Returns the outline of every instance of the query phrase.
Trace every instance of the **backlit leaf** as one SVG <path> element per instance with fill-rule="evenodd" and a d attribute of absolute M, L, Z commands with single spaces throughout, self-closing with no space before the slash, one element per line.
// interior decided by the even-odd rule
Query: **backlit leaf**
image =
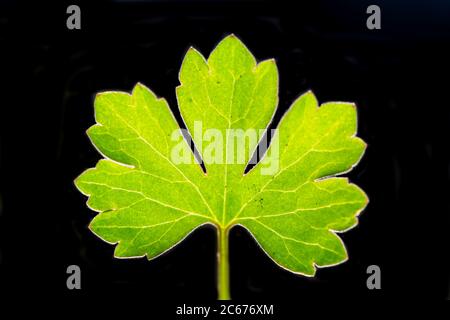
<path fill-rule="evenodd" d="M 345 178 L 335 176 L 349 171 L 362 158 L 366 144 L 356 136 L 357 118 L 355 106 L 350 103 L 332 102 L 319 105 L 314 95 L 309 91 L 298 98 L 282 118 L 264 158 L 245 175 L 244 171 L 261 137 L 253 140 L 247 132 L 264 132 L 270 122 L 278 104 L 278 73 L 274 59 L 258 62 L 238 38 L 232 35 L 222 40 L 206 60 L 199 52 L 192 48 L 186 53 L 179 75 L 180 85 L 176 91 L 180 112 L 206 167 L 206 175 L 195 160 L 188 142 L 182 139 L 178 125 L 165 100 L 158 97 L 142 84 L 137 84 L 131 94 L 120 92 L 106 92 L 98 94 L 95 100 L 95 117 L 97 123 L 87 131 L 91 141 L 104 157 L 95 167 L 87 170 L 75 182 L 80 191 L 89 197 L 88 206 L 97 213 L 89 228 L 103 240 L 116 244 L 115 256 L 125 258 L 146 256 L 150 259 L 163 253 L 178 243 L 197 227 L 208 223 L 227 231 L 236 224 L 247 228 L 267 254 L 279 265 L 293 272 L 311 276 L 315 274 L 316 266 L 323 267 L 337 264 L 347 260 L 346 248 L 336 233 L 345 231 L 357 225 L 357 217 L 368 201 L 364 192 Z"/>

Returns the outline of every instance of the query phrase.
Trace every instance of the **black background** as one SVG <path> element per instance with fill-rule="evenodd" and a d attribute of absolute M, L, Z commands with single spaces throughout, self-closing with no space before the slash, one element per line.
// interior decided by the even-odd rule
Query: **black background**
<path fill-rule="evenodd" d="M 84 132 L 93 122 L 93 99 L 96 92 L 107 90 L 130 91 L 136 82 L 142 82 L 159 95 L 165 97 L 176 113 L 175 92 L 179 67 L 186 51 L 192 44 L 206 56 L 226 34 L 235 33 L 259 60 L 275 57 L 280 72 L 280 103 L 276 120 L 298 95 L 309 89 L 313 90 L 320 102 L 335 100 L 356 102 L 359 114 L 359 134 L 369 145 L 362 162 L 347 176 L 367 192 L 370 202 L 356 228 L 342 235 L 350 256 L 349 261 L 336 267 L 321 269 L 313 279 L 297 276 L 279 268 L 267 257 L 244 229 L 235 227 L 230 235 L 231 292 L 235 299 L 264 299 L 268 301 L 300 301 L 307 298 L 447 298 L 450 272 L 449 177 L 450 117 L 449 80 L 450 5 L 440 1 L 331 1 L 319 0 L 295 5 L 258 1 L 205 2 L 143 1 L 71 1 L 81 6 L 82 30 L 66 30 L 66 3 L 52 4 L 3 1 L 0 6 L 0 32 L 2 95 L 0 106 L 1 153 L 0 174 L 2 213 L 0 217 L 1 281 L 0 289 L 13 293 L 68 296 L 76 295 L 107 294 L 123 297 L 136 293 L 160 300 L 177 298 L 212 301 L 215 297 L 215 231 L 208 227 L 199 229 L 171 251 L 150 262 L 143 259 L 123 260 L 113 259 L 113 247 L 95 237 L 86 227 L 94 214 L 85 205 L 86 198 L 74 188 L 73 179 L 85 169 L 93 166 L 100 158 Z M 66 289 L 66 267 L 72 264 L 80 265 L 82 272 L 82 291 L 72 293 Z M 377 3 L 382 9 L 382 30 L 366 29 L 366 7 Z M 368 290 L 366 286 L 366 267 L 379 264 L 382 274 L 382 290 Z"/>

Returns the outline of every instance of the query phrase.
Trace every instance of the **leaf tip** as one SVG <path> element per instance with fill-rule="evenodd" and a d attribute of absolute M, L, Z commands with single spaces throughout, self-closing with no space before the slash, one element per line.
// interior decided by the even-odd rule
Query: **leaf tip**
<path fill-rule="evenodd" d="M 134 88 L 138 87 L 139 88 L 145 87 L 145 86 L 142 82 L 138 81 L 135 85 Z"/>
<path fill-rule="evenodd" d="M 300 96 L 302 97 L 298 98 L 300 99 L 304 98 L 303 99 L 309 100 L 317 107 L 315 108 L 319 108 L 319 103 L 317 98 L 313 91 L 310 89 Z"/>
<path fill-rule="evenodd" d="M 81 178 L 83 174 L 82 172 L 81 174 L 76 177 L 73 181 L 74 186 L 78 188 L 79 189 L 80 189 L 79 186 L 80 180 L 81 182 Z"/>
<path fill-rule="evenodd" d="M 143 83 L 139 82 L 137 82 L 133 88 L 132 91 L 132 96 L 135 96 L 137 92 L 138 93 L 141 90 L 146 90 L 147 88 Z"/>
<path fill-rule="evenodd" d="M 112 243 L 105 240 L 99 233 L 99 229 L 97 224 L 99 219 L 101 218 L 101 215 L 96 215 L 91 221 L 88 225 L 87 228 L 98 237 L 102 239 L 104 241 L 112 244 Z M 101 213 L 104 213 L 109 211 L 105 211 Z"/>
<path fill-rule="evenodd" d="M 265 65 L 272 67 L 276 67 L 277 66 L 276 61 L 276 59 L 274 58 L 271 58 L 264 60 L 258 63 L 255 67 L 259 67 Z"/>
<path fill-rule="evenodd" d="M 89 192 L 83 187 L 83 183 L 86 175 L 87 174 L 93 169 L 91 168 L 86 170 L 77 176 L 73 181 L 74 186 L 80 191 L 80 193 L 86 196 L 90 196 Z"/>
<path fill-rule="evenodd" d="M 187 51 L 186 53 L 186 57 L 188 54 L 195 54 L 200 52 L 195 48 L 196 47 L 190 46 Z"/>
<path fill-rule="evenodd" d="M 222 39 L 217 46 L 216 49 L 222 46 L 226 46 L 227 43 L 231 44 L 233 47 L 233 45 L 245 48 L 246 51 L 250 52 L 241 39 L 233 33 L 229 34 Z"/>
<path fill-rule="evenodd" d="M 361 138 L 362 147 L 363 145 L 363 150 L 366 151 L 368 146 L 367 142 L 362 139 Z"/>
<path fill-rule="evenodd" d="M 195 58 L 198 60 L 196 61 L 201 60 L 206 66 L 206 60 L 203 56 L 195 47 L 191 46 L 190 46 L 187 51 L 183 59 L 182 66 L 187 62 L 189 58 Z"/>
<path fill-rule="evenodd" d="M 88 224 L 87 229 L 88 227 L 88 231 L 89 230 L 94 233 L 95 233 L 93 225 L 94 224 L 94 220 L 90 220 L 92 221 Z"/>

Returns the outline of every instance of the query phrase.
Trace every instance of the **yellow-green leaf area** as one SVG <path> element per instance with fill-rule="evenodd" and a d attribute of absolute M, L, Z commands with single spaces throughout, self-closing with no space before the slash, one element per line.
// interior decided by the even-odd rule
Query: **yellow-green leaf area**
<path fill-rule="evenodd" d="M 337 234 L 355 226 L 359 214 L 369 201 L 362 190 L 343 177 L 337 177 L 352 169 L 360 160 L 366 148 L 365 144 L 357 135 L 357 113 L 354 103 L 332 102 L 319 104 L 312 92 L 307 92 L 294 101 L 279 123 L 265 157 L 245 175 L 245 169 L 261 137 L 256 140 L 244 135 L 235 136 L 235 132 L 264 131 L 271 121 L 278 104 L 278 72 L 274 59 L 258 62 L 244 44 L 232 34 L 221 41 L 207 58 L 193 48 L 189 49 L 184 58 L 179 75 L 180 84 L 176 89 L 178 107 L 187 128 L 204 162 L 206 174 L 195 160 L 189 142 L 173 138 L 180 129 L 166 101 L 141 84 L 137 84 L 131 93 L 117 92 L 104 92 L 97 95 L 94 103 L 96 124 L 88 129 L 88 136 L 103 157 L 94 168 L 88 169 L 76 179 L 76 185 L 81 192 L 89 197 L 87 206 L 98 213 L 91 222 L 90 229 L 103 240 L 116 245 L 114 256 L 124 258 L 146 256 L 150 259 L 162 254 L 181 241 L 193 230 L 205 224 L 211 224 L 227 232 L 233 225 L 241 225 L 249 231 L 267 254 L 279 265 L 293 272 L 313 277 L 317 268 L 339 264 L 348 258 L 345 246 Z M 222 138 L 220 147 L 212 152 L 206 143 Z M 188 161 L 177 161 L 174 157 L 174 149 L 176 154 L 183 154 Z M 240 151 L 245 151 L 241 157 L 236 156 Z M 215 161 L 204 161 L 212 156 Z"/>

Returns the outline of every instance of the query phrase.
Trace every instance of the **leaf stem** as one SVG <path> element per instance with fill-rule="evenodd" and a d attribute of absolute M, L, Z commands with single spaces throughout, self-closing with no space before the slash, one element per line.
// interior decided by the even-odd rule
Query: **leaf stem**
<path fill-rule="evenodd" d="M 230 294 L 229 273 L 229 259 L 228 240 L 229 228 L 227 227 L 224 228 L 220 226 L 217 227 L 218 232 L 217 247 L 217 259 L 218 257 L 217 271 L 218 298 L 218 300 L 231 300 Z"/>

